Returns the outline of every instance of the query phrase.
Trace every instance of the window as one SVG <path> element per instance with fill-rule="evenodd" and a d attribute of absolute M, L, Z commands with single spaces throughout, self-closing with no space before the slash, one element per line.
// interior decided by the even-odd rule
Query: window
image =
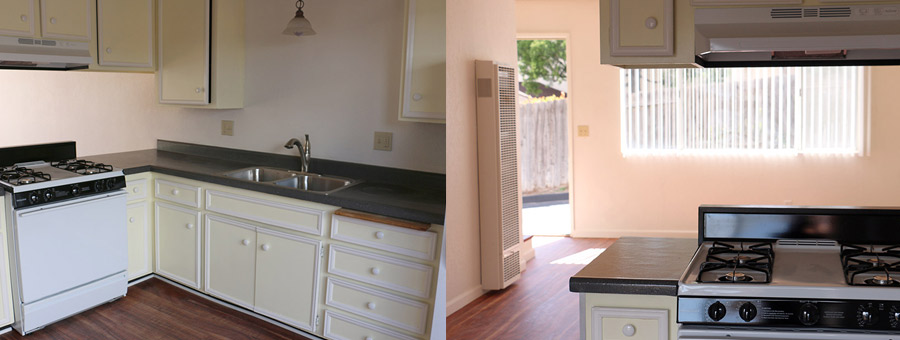
<path fill-rule="evenodd" d="M 858 154 L 862 151 L 864 118 L 864 67 L 794 67 L 788 68 L 674 69 L 629 69 L 621 71 L 621 146 L 623 155 L 660 154 L 795 154 L 799 153 Z"/>

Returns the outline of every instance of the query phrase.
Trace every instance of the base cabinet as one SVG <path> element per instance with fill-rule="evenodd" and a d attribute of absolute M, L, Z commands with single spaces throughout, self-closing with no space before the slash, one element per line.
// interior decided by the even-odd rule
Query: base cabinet
<path fill-rule="evenodd" d="M 580 293 L 582 310 L 581 315 L 583 328 L 582 332 L 583 338 L 594 340 L 657 340 L 676 339 L 677 326 L 675 320 L 677 300 L 674 296 Z"/>
<path fill-rule="evenodd" d="M 146 202 L 140 201 L 141 202 L 129 203 L 127 207 L 128 261 L 128 281 L 143 276 L 152 272 L 151 259 L 151 236 L 150 225 L 148 221 L 150 205 Z"/>
<path fill-rule="evenodd" d="M 201 227 L 200 212 L 166 203 L 156 202 L 155 207 L 156 214 L 155 218 L 156 224 L 156 273 L 195 289 L 200 289 L 200 231 Z"/>

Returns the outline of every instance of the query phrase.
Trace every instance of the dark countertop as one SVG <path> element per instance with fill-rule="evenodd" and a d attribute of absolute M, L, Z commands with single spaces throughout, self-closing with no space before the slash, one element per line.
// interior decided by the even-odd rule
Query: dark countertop
<path fill-rule="evenodd" d="M 160 141 L 157 149 L 89 156 L 84 157 L 93 161 L 109 164 L 122 169 L 126 175 L 150 171 L 196 180 L 320 203 L 397 218 L 426 223 L 443 225 L 445 212 L 444 175 L 316 159 L 311 160 L 310 171 L 329 175 L 360 179 L 361 183 L 327 195 L 307 192 L 261 183 L 249 182 L 223 176 L 223 172 L 254 166 L 269 166 L 297 170 L 299 157 L 253 152 L 172 142 Z"/>
<path fill-rule="evenodd" d="M 652 238 L 622 237 L 569 280 L 569 288 L 571 292 L 655 295 L 675 296 L 677 292 L 677 283 L 698 247 L 697 239 L 679 238 Z"/>

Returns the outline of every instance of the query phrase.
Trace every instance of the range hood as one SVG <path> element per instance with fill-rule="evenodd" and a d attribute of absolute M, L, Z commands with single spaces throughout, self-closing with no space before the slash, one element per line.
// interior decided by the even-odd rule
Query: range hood
<path fill-rule="evenodd" d="M 793 66 L 865 65 L 900 65 L 900 5 L 856 5 L 850 6 L 723 8 L 695 8 L 695 62 L 704 67 Z"/>
<path fill-rule="evenodd" d="M 0 36 L 0 69 L 60 70 L 68 70 L 85 69 L 92 61 L 89 51 L 89 43 L 58 40 L 11 37 Z"/>

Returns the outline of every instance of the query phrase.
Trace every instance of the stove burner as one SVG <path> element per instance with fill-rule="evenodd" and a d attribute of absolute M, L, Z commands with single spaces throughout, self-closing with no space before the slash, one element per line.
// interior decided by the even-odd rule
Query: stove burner
<path fill-rule="evenodd" d="M 29 177 L 22 177 L 18 178 L 15 182 L 15 184 L 19 185 L 28 184 L 34 183 L 36 179 L 32 176 L 27 176 Z"/>
<path fill-rule="evenodd" d="M 850 285 L 895 286 L 900 286 L 900 282 L 893 278 L 900 275 L 900 246 L 890 246 L 880 247 L 872 245 L 865 246 L 845 245 L 841 245 L 841 260 L 844 272 L 846 283 Z"/>
<path fill-rule="evenodd" d="M 896 286 L 900 285 L 900 283 L 892 278 L 888 275 L 876 275 L 871 278 L 865 280 L 865 283 L 869 285 L 884 286 Z"/>
<path fill-rule="evenodd" d="M 735 256 L 730 260 L 732 261 L 739 264 L 744 264 L 754 259 L 748 256 L 738 255 L 736 256 Z"/>
<path fill-rule="evenodd" d="M 0 169 L 0 181 L 4 181 L 13 185 L 24 185 L 39 182 L 50 181 L 51 176 L 42 172 L 39 172 L 29 168 L 23 167 L 9 167 Z"/>
<path fill-rule="evenodd" d="M 61 160 L 63 161 L 51 162 L 51 166 L 72 172 L 84 175 L 88 175 L 113 171 L 113 167 L 102 163 L 97 163 L 85 160 Z"/>
<path fill-rule="evenodd" d="M 749 282 L 753 280 L 753 277 L 744 273 L 740 272 L 729 272 L 723 276 L 719 277 L 718 281 L 725 282 Z"/>

